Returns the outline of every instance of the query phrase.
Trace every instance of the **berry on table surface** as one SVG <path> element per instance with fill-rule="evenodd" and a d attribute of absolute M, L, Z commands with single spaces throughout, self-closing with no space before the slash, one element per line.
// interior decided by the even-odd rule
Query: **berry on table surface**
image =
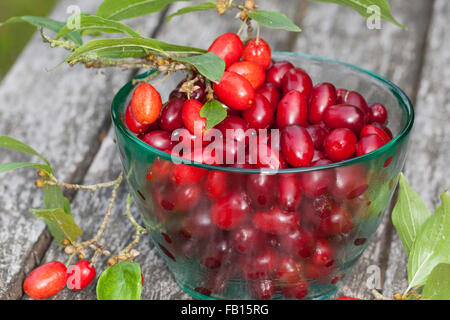
<path fill-rule="evenodd" d="M 35 268 L 26 278 L 23 284 L 24 292 L 31 298 L 37 300 L 45 299 L 55 295 L 65 287 L 67 279 L 67 269 L 65 265 L 57 261 L 52 261 Z"/>
<path fill-rule="evenodd" d="M 68 279 L 67 280 L 67 286 L 70 290 L 75 291 L 79 291 L 87 287 L 92 281 L 96 277 L 96 272 L 95 268 L 90 261 L 82 260 L 71 266 L 67 272 Z"/>

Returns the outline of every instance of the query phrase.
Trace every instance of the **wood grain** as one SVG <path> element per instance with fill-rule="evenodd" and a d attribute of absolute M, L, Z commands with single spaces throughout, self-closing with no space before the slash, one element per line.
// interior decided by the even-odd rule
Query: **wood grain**
<path fill-rule="evenodd" d="M 75 182 L 81 180 L 101 144 L 101 138 L 108 132 L 110 121 L 109 108 L 114 92 L 130 77 L 130 73 L 111 69 L 103 72 L 88 70 L 81 66 L 73 67 L 63 66 L 55 70 L 50 70 L 63 60 L 67 54 L 63 49 L 50 49 L 36 33 L 8 74 L 3 80 L 0 87 L 0 134 L 10 135 L 27 143 L 43 153 L 50 161 L 60 179 Z M 21 284 L 25 274 L 37 265 L 50 242 L 43 223 L 35 219 L 28 209 L 40 206 L 41 193 L 34 186 L 34 181 L 37 177 L 33 170 L 24 170 L 2 174 L 0 186 L 0 299 L 13 299 L 22 296 Z M 19 161 L 29 160 L 31 158 L 1 149 L 0 154 L 0 162 Z M 60 2 L 50 16 L 60 20 L 66 19 L 66 8 L 74 2 L 69 0 Z M 76 2 L 84 12 L 94 12 L 101 1 L 84 0 Z M 159 21 L 158 15 L 138 22 L 150 31 L 155 28 Z"/>
<path fill-rule="evenodd" d="M 350 9 L 331 4 L 311 3 L 301 26 L 304 31 L 299 37 L 294 47 L 294 51 L 323 56 L 354 64 L 375 72 L 391 80 L 402 88 L 409 95 L 414 95 L 414 91 L 420 71 L 420 61 L 422 56 L 424 43 L 432 1 L 403 0 L 392 2 L 392 10 L 394 15 L 410 29 L 405 31 L 387 22 L 382 22 L 382 30 L 369 30 L 366 25 L 366 20 Z M 381 285 L 385 283 L 386 264 L 390 249 L 392 224 L 388 214 L 371 240 L 371 243 L 357 263 L 352 272 L 337 295 L 349 295 L 367 299 L 371 298 L 370 290 L 367 289 L 366 282 L 369 278 L 368 267 L 372 265 L 380 267 L 381 275 Z M 405 258 L 397 254 L 396 261 L 401 261 Z"/>
<path fill-rule="evenodd" d="M 450 156 L 450 56 L 450 38 L 448 34 L 448 23 L 450 19 L 450 2 L 443 0 L 436 0 L 433 14 L 433 19 L 427 39 L 426 52 L 416 104 L 416 117 L 415 126 L 412 133 L 407 160 L 405 167 L 405 174 L 408 181 L 411 185 L 421 196 L 431 210 L 440 202 L 439 195 L 445 190 L 450 190 L 450 169 L 448 163 Z M 407 261 L 399 241 L 394 241 L 392 247 L 387 272 L 390 281 L 393 285 L 386 284 L 385 293 L 390 296 L 394 291 L 407 288 Z"/>

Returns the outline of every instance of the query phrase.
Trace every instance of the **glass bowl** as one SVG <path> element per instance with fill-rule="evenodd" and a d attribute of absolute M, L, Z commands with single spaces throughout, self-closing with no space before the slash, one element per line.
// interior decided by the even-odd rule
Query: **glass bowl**
<path fill-rule="evenodd" d="M 121 158 L 130 190 L 156 248 L 165 260 L 180 287 L 195 298 L 206 299 L 326 299 L 335 293 L 367 246 L 371 237 L 375 232 L 392 197 L 399 173 L 404 163 L 408 141 L 414 118 L 411 102 L 401 89 L 383 77 L 352 65 L 314 56 L 290 53 L 274 53 L 274 61 L 287 60 L 307 71 L 315 83 L 331 81 L 336 87 L 359 91 L 370 102 L 378 102 L 385 105 L 389 114 L 389 127 L 395 136 L 389 143 L 369 154 L 341 162 L 322 166 L 284 169 L 272 172 L 215 166 L 198 163 L 182 164 L 173 162 L 171 155 L 146 144 L 130 132 L 123 123 L 124 114 L 134 87 L 131 82 L 122 87 L 113 100 L 111 112 Z M 210 217 L 221 213 L 232 217 L 235 212 L 245 217 L 223 229 L 213 226 Z M 180 172 L 195 171 L 200 178 L 188 185 L 174 185 L 171 181 L 176 170 Z M 171 77 L 157 87 L 165 101 L 183 75 Z"/>

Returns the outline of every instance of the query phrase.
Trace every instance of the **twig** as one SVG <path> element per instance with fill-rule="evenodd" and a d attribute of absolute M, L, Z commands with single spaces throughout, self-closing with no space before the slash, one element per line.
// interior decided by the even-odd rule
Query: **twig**
<path fill-rule="evenodd" d="M 57 40 L 51 39 L 44 34 L 43 28 L 40 28 L 41 37 L 42 37 L 44 42 L 50 44 L 50 47 L 61 47 L 67 50 L 72 51 L 73 51 L 78 48 L 78 46 L 74 44 L 67 41 Z"/>
<path fill-rule="evenodd" d="M 56 176 L 50 175 L 49 178 L 51 180 L 43 180 L 43 184 L 46 185 L 54 185 L 63 187 L 67 189 L 80 190 L 84 190 L 95 191 L 102 188 L 107 188 L 115 186 L 118 182 L 120 185 L 120 183 L 123 178 L 123 172 L 117 179 L 109 182 L 96 184 L 94 185 L 87 185 L 71 184 L 67 183 L 57 180 Z"/>
<path fill-rule="evenodd" d="M 375 300 L 392 300 L 384 296 L 379 292 L 375 289 L 371 289 L 373 290 L 371 291 L 373 296 L 374 296 Z"/>

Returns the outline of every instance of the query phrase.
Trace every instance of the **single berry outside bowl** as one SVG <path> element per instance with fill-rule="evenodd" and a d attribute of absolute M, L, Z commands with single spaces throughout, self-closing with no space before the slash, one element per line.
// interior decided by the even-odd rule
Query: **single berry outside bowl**
<path fill-rule="evenodd" d="M 121 158 L 130 190 L 155 245 L 182 289 L 197 299 L 326 299 L 335 293 L 369 243 L 390 203 L 397 181 L 397 177 L 404 164 L 409 137 L 414 120 L 414 113 L 410 100 L 397 86 L 380 76 L 352 65 L 314 56 L 291 53 L 273 53 L 273 61 L 287 61 L 307 71 L 316 83 L 331 82 L 338 88 L 346 88 L 362 93 L 368 101 L 376 101 L 386 106 L 389 116 L 389 126 L 395 136 L 391 141 L 375 151 L 363 156 L 340 162 L 312 167 L 282 169 L 273 174 L 261 174 L 260 170 L 213 166 L 204 164 L 174 164 L 169 154 L 150 146 L 131 133 L 124 124 L 125 111 L 135 86 L 130 82 L 120 89 L 113 100 L 111 112 Z M 156 87 L 166 101 L 171 90 L 176 87 L 178 77 L 172 77 Z M 214 221 L 221 212 L 228 212 L 228 220 Z M 191 184 L 183 184 L 187 171 L 192 179 Z M 243 205 L 247 200 L 251 205 Z"/>

